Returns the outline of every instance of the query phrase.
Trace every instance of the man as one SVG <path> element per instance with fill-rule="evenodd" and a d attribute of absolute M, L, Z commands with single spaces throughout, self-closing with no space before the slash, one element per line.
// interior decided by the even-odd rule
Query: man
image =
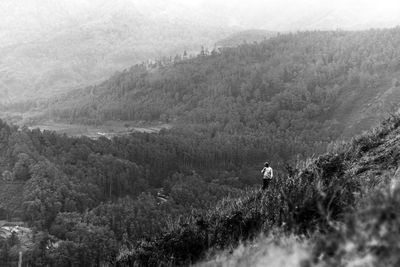
<path fill-rule="evenodd" d="M 263 183 L 262 190 L 266 190 L 264 189 L 268 188 L 269 184 L 273 177 L 273 171 L 271 167 L 270 167 L 268 162 L 266 162 L 264 163 L 264 167 L 261 171 L 261 172 L 263 175 Z"/>

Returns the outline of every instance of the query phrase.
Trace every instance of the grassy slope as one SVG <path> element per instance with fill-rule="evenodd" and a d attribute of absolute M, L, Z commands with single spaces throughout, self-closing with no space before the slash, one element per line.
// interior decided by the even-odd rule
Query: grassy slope
<path fill-rule="evenodd" d="M 305 167 L 288 177 L 278 177 L 276 183 L 271 186 L 267 192 L 251 191 L 246 192 L 241 198 L 224 200 L 214 209 L 203 215 L 195 215 L 189 218 L 184 218 L 166 230 L 164 234 L 149 241 L 144 241 L 128 254 L 121 256 L 121 261 L 129 264 L 150 265 L 187 265 L 203 258 L 210 250 L 215 251 L 237 246 L 240 241 L 253 239 L 262 232 L 268 234 L 271 229 L 278 226 L 282 231 L 298 234 L 309 234 L 314 232 L 329 233 L 335 230 L 336 223 L 343 220 L 350 211 L 354 211 L 359 201 L 363 199 L 364 194 L 377 185 L 386 181 L 388 173 L 393 173 L 399 164 L 400 158 L 400 117 L 393 117 L 374 130 L 358 137 L 348 144 L 340 145 L 335 151 L 317 158 L 308 162 Z"/>

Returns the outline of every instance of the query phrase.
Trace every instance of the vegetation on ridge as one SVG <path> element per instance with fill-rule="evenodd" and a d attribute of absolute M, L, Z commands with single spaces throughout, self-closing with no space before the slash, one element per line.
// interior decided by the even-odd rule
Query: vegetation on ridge
<path fill-rule="evenodd" d="M 299 235 L 312 235 L 316 233 L 323 236 L 338 235 L 337 225 L 360 207 L 359 202 L 364 200 L 363 194 L 378 185 L 383 186 L 387 181 L 383 171 L 396 169 L 400 161 L 399 141 L 397 137 L 399 133 L 400 117 L 393 117 L 384 123 L 381 127 L 354 139 L 350 145 L 344 146 L 337 150 L 309 161 L 305 168 L 298 170 L 287 177 L 280 177 L 266 192 L 250 191 L 240 198 L 225 199 L 215 208 L 204 215 L 196 215 L 177 222 L 162 234 L 150 241 L 144 241 L 140 243 L 125 257 L 119 257 L 128 265 L 153 266 L 186 265 L 197 261 L 212 251 L 216 251 L 237 246 L 239 242 L 253 239 L 261 233 L 267 234 L 277 227 L 287 233 Z M 329 241 L 325 241 L 321 238 L 321 247 L 316 248 L 316 254 L 329 253 L 327 257 L 334 255 L 339 256 L 340 252 L 328 245 Z M 386 209 L 381 211 L 380 204 L 391 206 L 391 197 L 386 198 L 390 203 L 386 203 L 385 197 L 380 197 L 378 203 L 368 202 L 385 215 Z M 339 262 L 342 258 L 338 257 L 333 259 Z M 388 254 L 395 253 L 389 248 Z M 336 238 L 331 242 L 339 242 Z M 380 220 L 386 221 L 384 217 Z"/>

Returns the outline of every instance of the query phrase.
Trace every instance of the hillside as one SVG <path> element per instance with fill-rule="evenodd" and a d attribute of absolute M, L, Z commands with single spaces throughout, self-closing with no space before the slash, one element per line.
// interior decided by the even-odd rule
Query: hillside
<path fill-rule="evenodd" d="M 34 231 L 32 238 L 33 245 L 26 249 L 24 258 L 30 265 L 40 266 L 43 261 L 59 266 L 90 265 L 97 262 L 134 266 L 153 266 L 186 265 L 203 260 L 218 261 L 219 253 L 232 251 L 241 243 L 251 246 L 260 234 L 273 235 L 275 249 L 284 249 L 287 235 L 301 239 L 292 244 L 294 248 L 304 249 L 301 259 L 310 264 L 344 265 L 366 255 L 375 263 L 382 262 L 382 266 L 393 266 L 399 254 L 396 248 L 398 220 L 398 171 L 400 159 L 400 116 L 393 116 L 376 129 L 355 138 L 351 142 L 332 145 L 329 153 L 298 163 L 296 167 L 286 166 L 286 171 L 274 166 L 277 173 L 274 182 L 265 193 L 253 188 L 242 190 L 247 186 L 258 183 L 258 167 L 253 165 L 254 173 L 248 171 L 256 159 L 265 158 L 262 147 L 249 146 L 247 136 L 240 142 L 229 139 L 207 138 L 195 131 L 189 133 L 177 129 L 165 130 L 157 134 L 138 133 L 111 139 L 101 138 L 94 140 L 85 137 L 73 138 L 47 131 L 31 130 L 0 123 L 0 151 L 1 173 L 7 173 L 23 190 L 2 192 L 1 200 L 14 193 L 12 201 L 2 201 L 3 217 L 11 212 L 23 215 L 23 219 Z M 19 242 L 11 238 L 1 241 L 0 260 L 3 265 L 16 264 L 17 254 L 13 254 Z M 272 246 L 270 241 L 260 241 L 260 246 Z M 155 196 L 160 192 L 167 197 L 162 201 Z M 44 248 L 39 244 L 51 244 Z"/>
<path fill-rule="evenodd" d="M 79 124 L 104 124 L 110 121 L 142 121 L 172 124 L 180 133 L 189 137 L 193 132 L 216 143 L 230 143 L 236 145 L 236 150 L 243 149 L 253 156 L 246 162 L 261 163 L 266 156 L 279 165 L 285 162 L 323 152 L 330 142 L 348 138 L 378 124 L 382 118 L 398 110 L 399 106 L 399 63 L 400 28 L 352 32 L 339 31 L 331 32 L 304 32 L 280 35 L 256 44 L 243 44 L 238 47 L 200 53 L 195 59 L 178 58 L 171 61 L 160 62 L 155 66 L 136 65 L 115 75 L 101 84 L 77 90 L 45 102 L 31 102 L 3 106 L 4 114 L 11 113 L 10 120 L 14 120 L 33 126 L 51 121 Z"/>
<path fill-rule="evenodd" d="M 32 245 L 24 250 L 24 261 L 33 266 L 41 266 L 44 260 L 56 266 L 89 266 L 99 262 L 114 263 L 119 250 L 144 238 L 148 238 L 161 231 L 172 221 L 181 216 L 185 216 L 195 212 L 203 212 L 227 195 L 238 195 L 243 187 L 256 183 L 255 174 L 248 172 L 241 162 L 252 156 L 245 154 L 239 157 L 233 150 L 234 145 L 221 142 L 218 144 L 195 135 L 187 136 L 165 129 L 157 133 L 133 133 L 127 136 L 93 139 L 87 137 L 73 138 L 48 131 L 31 130 L 26 127 L 19 128 L 0 121 L 0 213 L 0 220 L 23 220 L 32 231 Z M 0 238 L 0 266 L 16 265 L 18 257 L 19 242 L 17 236 Z M 50 244 L 44 247 L 40 244 Z"/>
<path fill-rule="evenodd" d="M 193 123 L 217 123 L 224 127 L 224 117 L 229 116 L 229 122 L 245 128 L 258 128 L 250 124 L 270 125 L 273 121 L 278 127 L 282 123 L 276 116 L 278 110 L 286 110 L 290 113 L 303 113 L 305 117 L 322 122 L 332 120 L 336 120 L 349 136 L 361 129 L 367 129 L 381 120 L 382 116 L 397 109 L 399 64 L 397 47 L 400 41 L 400 29 L 376 30 L 360 32 L 307 32 L 277 36 L 260 44 L 243 45 L 237 48 L 225 49 L 220 53 L 194 59 L 181 61 L 167 67 L 149 71 L 138 65 L 117 75 L 100 85 L 76 91 L 56 101 L 49 111 L 54 118 L 73 120 L 87 120 L 98 121 L 112 119 L 163 120 L 180 120 Z M 233 115 L 226 107 L 230 105 L 237 115 Z M 289 115 L 289 126 L 294 117 Z"/>
<path fill-rule="evenodd" d="M 307 161 L 303 167 L 294 170 L 286 176 L 277 177 L 274 184 L 265 192 L 249 191 L 238 198 L 229 198 L 224 200 L 204 215 L 197 215 L 182 219 L 154 238 L 137 244 L 131 251 L 120 256 L 122 262 L 137 266 L 185 266 L 225 250 L 235 254 L 225 256 L 223 264 L 229 262 L 234 266 L 240 266 L 254 259 L 258 260 L 266 254 L 245 253 L 252 250 L 262 251 L 264 246 L 279 252 L 275 255 L 274 262 L 285 262 L 281 257 L 292 255 L 291 247 L 308 250 L 291 262 L 292 266 L 353 266 L 359 261 L 372 266 L 396 266 L 398 262 L 398 247 L 393 244 L 399 235 L 397 230 L 400 214 L 398 209 L 400 189 L 398 182 L 400 135 L 400 117 L 396 116 L 386 121 L 378 128 L 355 138 L 349 143 L 338 144 L 334 151 Z M 252 243 L 261 233 L 267 236 L 277 235 L 268 241 Z M 248 244 L 249 248 L 237 253 L 232 251 L 241 243 Z M 289 246 L 284 244 L 289 235 L 300 236 L 297 241 L 292 237 Z M 210 261 L 208 267 L 218 263 L 218 256 L 214 261 Z"/>
<path fill-rule="evenodd" d="M 395 1 L 387 0 L 389 4 L 382 3 L 378 8 L 367 5 L 360 5 L 354 1 L 343 1 L 336 5 L 319 1 L 311 1 L 306 5 L 273 0 L 268 2 L 262 1 L 215 1 L 199 0 L 195 1 L 173 0 L 160 1 L 118 0 L 113 1 L 103 0 L 61 0 L 57 1 L 39 0 L 2 0 L 0 4 L 0 88 L 0 101 L 6 103 L 30 99 L 45 98 L 102 81 L 116 71 L 121 70 L 139 62 L 182 54 L 185 50 L 189 52 L 198 51 L 201 46 L 212 48 L 216 42 L 229 36 L 230 34 L 249 29 L 264 29 L 269 31 L 284 32 L 315 29 L 326 30 L 344 29 L 349 30 L 358 30 L 381 27 L 394 27 L 399 24 L 398 14 L 399 6 Z M 227 38 L 230 43 L 238 41 Z M 247 35 L 250 41 L 255 39 Z"/>
<path fill-rule="evenodd" d="M 290 261 L 297 265 L 296 259 L 313 266 L 339 266 L 352 266 L 351 262 L 365 257 L 375 266 L 395 266 L 399 256 L 396 244 L 398 239 L 399 199 L 398 171 L 400 160 L 400 116 L 392 116 L 379 127 L 353 139 L 348 143 L 336 143 L 328 153 L 291 166 L 284 171 L 278 169 L 274 181 L 264 193 L 254 187 L 243 190 L 257 174 L 249 173 L 246 179 L 245 165 L 238 164 L 251 155 L 240 148 L 240 156 L 233 151 L 229 143 L 216 144 L 193 133 L 188 137 L 173 130 L 162 131 L 158 134 L 135 133 L 129 136 L 106 139 L 72 138 L 52 132 L 20 128 L 0 122 L 0 146 L 1 172 L 5 174 L 3 179 L 14 181 L 1 183 L 8 192 L 1 190 L 2 220 L 11 212 L 20 215 L 32 230 L 31 243 L 24 251 L 24 261 L 33 266 L 40 266 L 44 262 L 58 266 L 105 264 L 128 266 L 155 266 L 186 265 L 204 260 L 216 264 L 222 252 L 234 265 L 259 259 L 239 259 L 265 247 L 282 252 L 273 258 L 280 263 L 279 257 L 291 256 L 290 248 L 299 249 L 300 257 L 292 257 Z M 0 239 L 0 264 L 14 265 L 19 255 L 15 252 L 19 245 L 18 236 Z M 257 241 L 260 234 L 271 237 L 265 241 Z M 237 264 L 230 252 L 239 257 Z M 240 254 L 243 245 L 248 253 Z M 164 195 L 162 201 L 155 195 Z"/>
<path fill-rule="evenodd" d="M 189 8 L 182 4 L 166 2 L 158 5 L 158 9 L 151 9 L 141 1 L 119 0 L 111 2 L 103 0 L 89 1 L 52 1 L 22 0 L 18 2 L 6 0 L 0 4 L 0 34 L 2 42 L 0 46 L 0 102 L 12 102 L 30 99 L 42 99 L 99 82 L 111 76 L 114 72 L 144 61 L 182 54 L 185 50 L 189 52 L 198 51 L 202 45 L 212 47 L 216 41 L 234 32 L 233 28 L 218 25 L 212 26 L 209 22 L 196 18 L 183 17 L 177 18 L 178 14 L 170 15 L 168 9 L 183 13 Z"/>
<path fill-rule="evenodd" d="M 154 266 L 185 265 L 204 260 L 217 263 L 221 252 L 233 262 L 228 251 L 234 251 L 239 244 L 251 255 L 255 249 L 272 248 L 290 257 L 290 247 L 300 249 L 300 259 L 312 264 L 344 265 L 366 255 L 373 263 L 382 262 L 382 266 L 396 266 L 393 262 L 399 255 L 394 244 L 399 236 L 395 231 L 400 215 L 398 208 L 398 172 L 400 160 L 400 116 L 393 116 L 377 128 L 355 138 L 348 143 L 336 143 L 328 153 L 287 167 L 285 172 L 276 167 L 276 178 L 266 192 L 260 192 L 255 186 L 242 190 L 247 186 L 258 182 L 257 173 L 246 173 L 246 160 L 255 157 L 244 149 L 257 153 L 255 148 L 241 147 L 238 154 L 228 142 L 222 142 L 217 146 L 214 140 L 207 140 L 193 132 L 189 137 L 172 129 L 155 134 L 136 133 L 129 136 L 94 140 L 85 137 L 73 138 L 47 131 L 30 130 L 0 123 L 0 171 L 4 174 L 1 193 L 2 219 L 20 215 L 32 230 L 32 245 L 24 250 L 24 260 L 31 265 L 39 267 L 43 261 L 59 266 L 88 265 L 98 262 L 134 266 Z M 18 238 L 0 239 L 0 262 L 5 265 L 16 263 L 18 256 L 14 251 L 18 246 Z M 271 237 L 273 241 L 257 241 L 260 234 Z M 51 244 L 43 248 L 39 244 Z M 157 195 L 164 195 L 161 201 Z"/>
<path fill-rule="evenodd" d="M 294 247 L 307 246 L 305 256 L 310 264 L 321 262 L 337 267 L 337 260 L 345 262 L 360 251 L 389 265 L 396 259 L 396 248 L 384 245 L 395 243 L 380 225 L 394 230 L 398 215 L 396 182 L 388 193 L 388 185 L 396 175 L 399 161 L 399 116 L 393 116 L 377 129 L 358 137 L 347 143 L 332 143 L 377 124 L 381 119 L 399 109 L 400 28 L 354 32 L 301 32 L 294 34 L 281 34 L 262 42 L 209 51 L 205 47 L 195 58 L 179 57 L 148 64 L 139 64 L 116 74 L 98 85 L 77 89 L 46 101 L 32 101 L 2 105 L 2 112 L 32 125 L 52 121 L 64 125 L 71 123 L 90 126 L 96 129 L 97 125 L 121 125 L 123 129 L 131 127 L 130 122 L 173 125 L 154 133 L 131 133 L 91 139 L 86 136 L 73 137 L 45 130 L 10 125 L 0 121 L 0 173 L 4 174 L 4 186 L 0 193 L 2 219 L 19 215 L 33 230 L 33 246 L 27 250 L 24 258 L 30 265 L 79 266 L 111 264 L 154 266 L 185 265 L 201 261 L 217 261 L 220 255 L 255 242 L 261 233 L 268 237 L 276 230 L 283 239 L 292 236 L 301 239 Z M 0 265 L 16 265 L 17 239 L 0 240 Z M 259 192 L 259 170 L 265 160 L 270 162 L 276 173 L 276 180 L 265 193 Z M 325 152 L 327 148 L 332 152 L 306 160 L 310 156 Z M 375 224 L 371 227 L 365 222 L 373 219 Z M 385 218 L 386 214 L 394 214 L 393 220 Z M 377 250 L 389 256 L 386 260 Z M 375 211 L 383 216 L 376 219 Z"/>

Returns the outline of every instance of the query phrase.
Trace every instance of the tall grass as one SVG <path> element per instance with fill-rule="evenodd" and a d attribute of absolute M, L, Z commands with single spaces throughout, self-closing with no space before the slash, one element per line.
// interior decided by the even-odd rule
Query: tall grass
<path fill-rule="evenodd" d="M 283 233 L 299 236 L 323 236 L 328 238 L 319 240 L 314 251 L 314 259 L 307 264 L 316 263 L 321 257 L 325 258 L 324 264 L 335 266 L 346 266 L 346 261 L 336 261 L 332 259 L 345 259 L 346 251 L 355 246 L 347 242 L 344 236 L 352 236 L 361 238 L 362 234 L 357 234 L 355 226 L 358 219 L 364 217 L 360 214 L 351 220 L 348 214 L 358 214 L 355 207 L 360 207 L 367 188 L 372 189 L 384 180 L 376 170 L 394 168 L 398 166 L 400 155 L 391 144 L 397 140 L 395 130 L 400 124 L 400 117 L 391 117 L 378 128 L 354 139 L 346 145 L 342 144 L 329 153 L 304 162 L 302 167 L 293 171 L 289 175 L 277 177 L 266 191 L 246 190 L 240 198 L 226 198 L 207 214 L 194 214 L 170 224 L 163 234 L 153 239 L 140 242 L 125 260 L 120 262 L 120 266 L 184 266 L 192 264 L 217 251 L 233 250 L 245 242 L 251 242 L 261 234 L 269 236 L 272 229 L 279 228 Z M 397 211 L 393 201 L 378 193 L 370 210 L 364 210 L 374 218 L 376 209 L 381 212 L 381 217 L 393 214 L 397 221 Z M 371 226 L 367 223 L 363 226 L 368 234 L 379 225 Z M 357 259 L 364 263 L 363 258 L 357 254 Z M 242 248 L 244 254 L 252 252 Z M 347 229 L 341 228 L 344 222 Z M 369 263 L 373 256 L 368 256 Z M 377 207 L 375 203 L 383 203 Z"/>
<path fill-rule="evenodd" d="M 165 233 L 153 240 L 140 243 L 126 262 L 127 265 L 150 266 L 188 265 L 202 259 L 210 249 L 216 251 L 236 247 L 244 240 L 252 240 L 262 233 L 266 235 L 275 227 L 280 227 L 284 231 L 304 236 L 313 231 L 329 231 L 331 220 L 337 220 L 355 201 L 354 192 L 359 191 L 359 183 L 344 175 L 344 166 L 339 156 L 328 155 L 317 159 L 294 177 L 281 177 L 275 180 L 265 192 L 258 190 L 248 190 L 239 198 L 228 198 L 223 200 L 212 210 L 206 214 L 200 215 L 194 215 L 180 220 L 166 229 Z"/>

